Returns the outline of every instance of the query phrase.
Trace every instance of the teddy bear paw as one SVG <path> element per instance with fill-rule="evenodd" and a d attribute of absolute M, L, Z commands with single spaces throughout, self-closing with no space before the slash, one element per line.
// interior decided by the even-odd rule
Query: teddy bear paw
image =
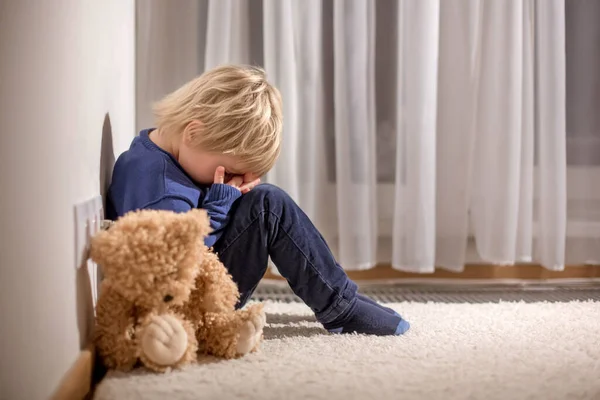
<path fill-rule="evenodd" d="M 239 333 L 236 351 L 238 355 L 244 355 L 252 351 L 261 340 L 264 326 L 266 322 L 266 314 L 262 310 L 258 313 L 249 315 L 248 319 L 242 322 Z"/>
<path fill-rule="evenodd" d="M 141 340 L 142 351 L 148 359 L 158 365 L 165 366 L 174 365 L 183 357 L 188 345 L 188 336 L 181 322 L 175 316 L 167 314 L 152 317 L 150 324 L 144 330 Z"/>

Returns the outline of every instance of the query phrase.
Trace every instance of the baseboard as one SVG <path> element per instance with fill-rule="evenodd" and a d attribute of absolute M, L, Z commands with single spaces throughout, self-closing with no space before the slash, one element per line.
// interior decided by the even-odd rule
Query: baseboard
<path fill-rule="evenodd" d="M 53 396 L 50 398 L 53 400 L 82 400 L 87 398 L 92 391 L 95 360 L 95 354 L 94 347 L 91 345 L 82 351 L 74 363 L 64 376 Z"/>
<path fill-rule="evenodd" d="M 472 280 L 486 280 L 495 281 L 508 280 L 539 281 L 574 279 L 589 279 L 600 278 L 600 265 L 567 266 L 563 271 L 551 271 L 539 265 L 526 264 L 511 266 L 488 265 L 474 264 L 466 265 L 462 272 L 453 272 L 437 268 L 433 273 L 420 274 L 395 270 L 388 264 L 381 264 L 371 269 L 356 271 L 348 271 L 348 276 L 355 281 L 412 281 L 417 280 L 422 281 L 433 280 L 437 281 Z M 264 279 L 273 280 L 283 280 L 284 278 L 268 270 Z"/>

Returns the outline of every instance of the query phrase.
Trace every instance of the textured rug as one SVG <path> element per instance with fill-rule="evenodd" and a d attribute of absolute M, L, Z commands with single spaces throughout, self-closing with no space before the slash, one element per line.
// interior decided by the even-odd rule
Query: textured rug
<path fill-rule="evenodd" d="M 304 304 L 266 302 L 267 318 L 266 339 L 260 352 L 237 360 L 227 361 L 208 359 L 201 364 L 160 376 L 141 370 L 126 374 L 110 372 L 99 385 L 95 394 L 95 400 L 148 399 L 259 399 L 263 400 L 302 399 L 344 400 L 357 399 L 512 399 L 600 399 L 600 302 L 573 302 L 563 303 L 535 303 L 513 302 L 478 304 L 406 303 L 389 304 L 411 322 L 412 328 L 406 335 L 399 337 L 378 337 L 359 335 L 332 335 L 325 332 Z"/>

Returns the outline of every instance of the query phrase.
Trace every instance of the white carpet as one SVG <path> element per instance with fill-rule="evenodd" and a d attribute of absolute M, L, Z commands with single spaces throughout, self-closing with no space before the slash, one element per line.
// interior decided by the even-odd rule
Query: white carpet
<path fill-rule="evenodd" d="M 110 373 L 100 384 L 95 395 L 95 400 L 148 399 L 321 399 L 326 400 L 349 399 L 499 399 L 506 400 L 529 399 L 600 399 L 600 302 L 572 302 L 571 303 L 429 304 L 406 303 L 390 305 L 412 322 L 412 329 L 403 337 L 372 337 L 357 335 L 328 335 L 315 321 L 307 307 L 301 304 L 266 303 L 267 317 L 266 339 L 261 352 L 239 360 L 225 361 L 211 359 L 202 364 L 162 376 L 141 371 L 131 374 Z"/>

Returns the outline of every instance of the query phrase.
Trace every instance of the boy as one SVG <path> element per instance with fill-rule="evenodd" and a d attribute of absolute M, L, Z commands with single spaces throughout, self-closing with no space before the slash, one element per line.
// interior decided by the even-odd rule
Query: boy
<path fill-rule="evenodd" d="M 207 210 L 213 230 L 204 243 L 217 253 L 239 287 L 241 307 L 246 303 L 266 271 L 269 255 L 294 292 L 314 311 L 318 321 L 330 332 L 384 335 L 399 335 L 409 330 L 409 324 L 393 311 L 357 293 L 357 285 L 350 280 L 334 258 L 323 238 L 305 214 L 286 193 L 272 185 L 258 185 L 261 176 L 271 169 L 280 153 L 282 126 L 281 98 L 278 90 L 268 83 L 263 71 L 257 68 L 241 66 L 222 66 L 206 72 L 165 97 L 154 106 L 157 128 L 143 130 L 116 162 L 108 195 L 107 216 L 113 220 L 132 210 L 141 209 L 160 209 L 184 212 L 199 207 Z"/>

